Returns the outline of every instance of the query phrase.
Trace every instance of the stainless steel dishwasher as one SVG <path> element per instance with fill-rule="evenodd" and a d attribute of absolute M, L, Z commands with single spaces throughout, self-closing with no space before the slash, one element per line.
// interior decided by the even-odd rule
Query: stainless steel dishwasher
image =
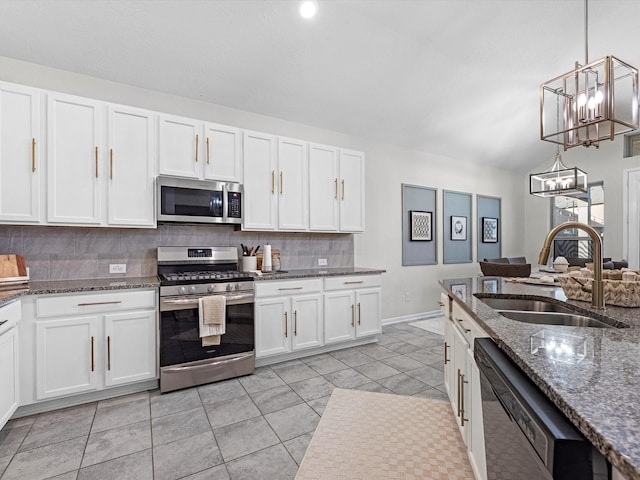
<path fill-rule="evenodd" d="M 480 374 L 487 472 L 488 480 L 539 480 L 587 480 L 591 479 L 606 480 L 610 478 L 610 466 L 607 461 L 505 353 L 489 338 L 475 339 L 474 355 Z"/>

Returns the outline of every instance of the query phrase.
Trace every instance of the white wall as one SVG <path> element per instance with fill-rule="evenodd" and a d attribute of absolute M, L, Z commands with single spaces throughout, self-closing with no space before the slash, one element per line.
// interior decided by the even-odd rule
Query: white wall
<path fill-rule="evenodd" d="M 640 168 L 640 156 L 623 158 L 624 136 L 618 136 L 612 141 L 601 142 L 599 149 L 594 148 L 576 147 L 565 152 L 561 152 L 564 164 L 568 167 L 576 166 L 587 173 L 588 182 L 604 181 L 605 215 L 604 240 L 603 244 L 604 256 L 618 260 L 626 257 L 626 253 L 623 248 L 623 211 L 624 207 L 623 188 L 623 171 L 627 169 Z M 527 256 L 536 259 L 550 226 L 550 199 L 545 199 L 526 194 L 524 209 L 526 221 L 525 228 L 525 241 Z M 529 172 L 540 172 L 548 169 L 552 166 L 555 147 L 549 142 L 549 158 L 534 168 Z M 528 192 L 528 175 L 524 182 Z"/>
<path fill-rule="evenodd" d="M 384 139 L 373 141 L 222 106 L 130 86 L 0 57 L 0 80 L 109 101 L 281 135 L 363 151 L 366 155 L 366 233 L 355 235 L 355 265 L 362 267 L 378 267 L 388 271 L 383 277 L 383 319 L 436 310 L 440 291 L 437 281 L 442 278 L 465 277 L 479 273 L 476 257 L 476 194 L 502 197 L 502 254 L 506 256 L 518 256 L 523 254 L 524 209 L 522 175 L 449 158 L 399 148 L 383 143 Z M 442 212 L 442 188 L 473 193 L 473 209 L 472 230 L 474 262 L 469 264 L 442 265 L 442 241 L 438 241 L 438 265 L 402 267 L 401 236 L 401 183 L 407 183 L 438 188 L 438 210 Z M 442 218 L 439 214 L 437 232 L 442 235 Z M 410 302 L 403 301 L 405 292 L 409 292 Z"/>

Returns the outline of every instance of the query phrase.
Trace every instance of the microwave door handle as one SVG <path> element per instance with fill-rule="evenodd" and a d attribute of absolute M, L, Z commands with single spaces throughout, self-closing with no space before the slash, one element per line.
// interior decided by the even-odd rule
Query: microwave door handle
<path fill-rule="evenodd" d="M 228 198 L 228 192 L 227 185 L 225 184 L 221 184 L 222 197 L 223 213 L 223 223 L 227 223 L 229 214 L 228 209 L 229 205 L 227 204 L 229 203 Z"/>

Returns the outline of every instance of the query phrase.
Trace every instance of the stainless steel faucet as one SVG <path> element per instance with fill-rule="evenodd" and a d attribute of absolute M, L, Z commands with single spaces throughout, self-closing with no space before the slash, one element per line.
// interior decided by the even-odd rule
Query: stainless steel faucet
<path fill-rule="evenodd" d="M 587 233 L 593 242 L 593 264 L 594 278 L 591 289 L 592 297 L 592 306 L 597 309 L 604 309 L 605 307 L 602 274 L 602 264 L 603 260 L 602 249 L 602 241 L 598 232 L 588 225 L 580 222 L 565 222 L 552 229 L 546 236 L 539 258 L 538 263 L 542 265 L 547 265 L 550 252 L 551 243 L 555 236 L 561 231 L 572 228 L 579 229 Z"/>

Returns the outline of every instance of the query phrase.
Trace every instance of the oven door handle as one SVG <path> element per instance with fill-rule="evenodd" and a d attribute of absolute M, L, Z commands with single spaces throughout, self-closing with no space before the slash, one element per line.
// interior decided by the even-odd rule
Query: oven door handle
<path fill-rule="evenodd" d="M 198 307 L 198 301 L 200 297 L 192 297 L 186 298 L 174 297 L 160 298 L 161 310 L 168 311 L 166 310 L 185 309 Z M 227 305 L 235 305 L 240 304 L 253 303 L 254 297 L 254 293 L 242 293 L 240 294 L 221 294 L 225 296 Z"/>

